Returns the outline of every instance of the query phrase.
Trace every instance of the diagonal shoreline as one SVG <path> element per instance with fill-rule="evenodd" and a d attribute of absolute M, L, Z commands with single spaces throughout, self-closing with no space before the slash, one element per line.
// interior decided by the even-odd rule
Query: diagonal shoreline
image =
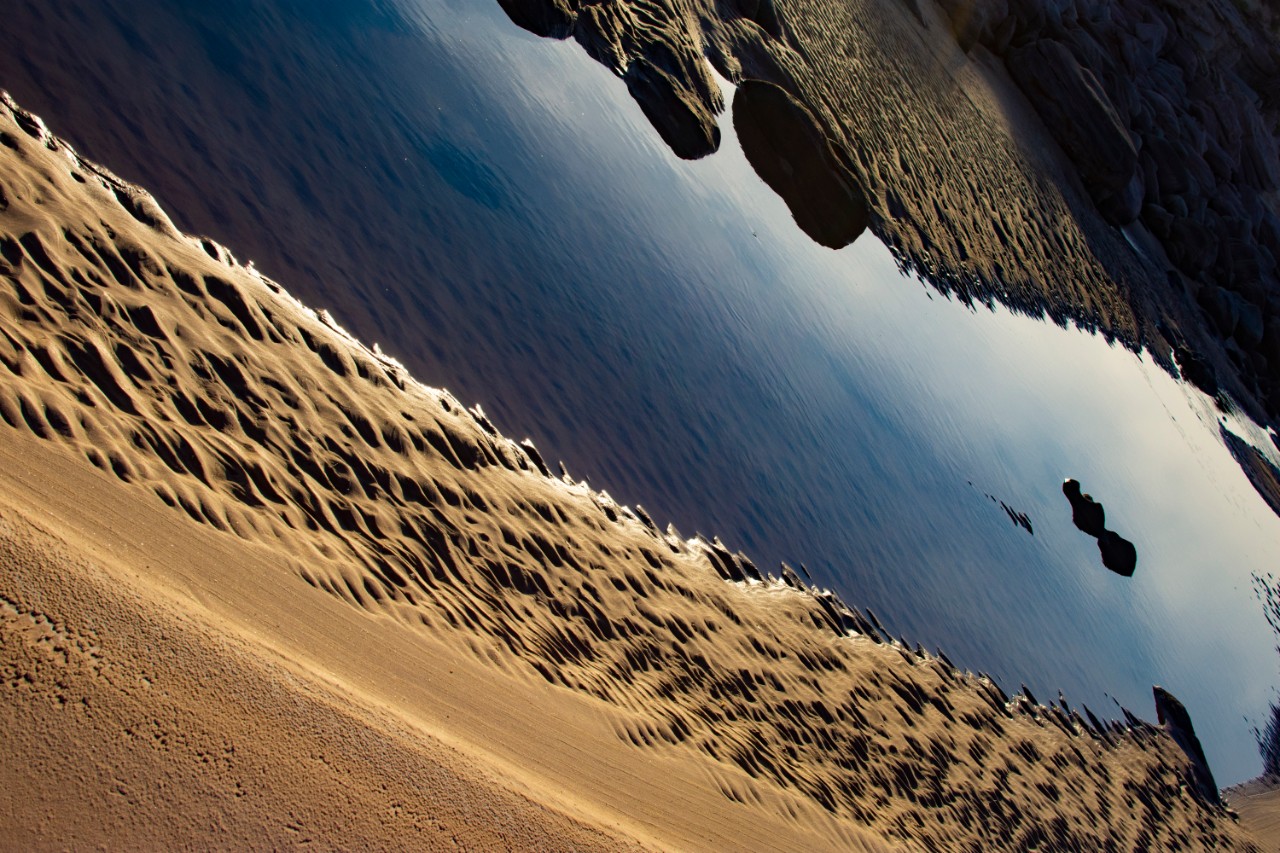
<path fill-rule="evenodd" d="M 404 821 L 321 821 L 362 756 L 299 766 L 289 731 L 400 732 L 369 747 L 384 754 L 419 738 L 459 750 L 407 760 L 401 780 L 349 807 L 352 816 L 418 796 L 416 762 L 443 762 L 467 778 L 437 794 L 480 846 L 538 847 L 549 836 L 569 846 L 745 847 L 956 846 L 967 843 L 1172 843 L 1190 837 L 1243 848 L 1248 843 L 1222 810 L 1191 795 L 1187 759 L 1165 730 L 1143 723 L 1096 725 L 1066 708 L 1034 705 L 928 655 L 873 640 L 871 626 L 790 585 L 754 580 L 744 562 L 704 541 L 679 539 L 582 484 L 549 476 L 533 451 L 497 434 L 481 413 L 419 383 L 210 242 L 179 235 L 148 195 L 84 161 L 9 100 L 0 115 L 3 275 L 0 413 L 4 423 L 3 636 L 10 671 L 4 713 L 44 775 L 6 764 L 6 817 L 38 841 L 141 842 L 150 818 L 207 805 L 203 743 L 233 742 L 240 755 L 217 779 L 252 792 L 255 808 L 228 807 L 227 844 L 269 829 L 284 844 L 289 809 L 306 811 L 322 839 L 421 845 L 444 843 L 438 829 L 409 821 L 421 844 L 403 841 Z M 113 817 L 95 830 L 78 809 L 54 810 L 61 777 Z M 170 724 L 137 738 L 137 709 L 177 707 Z M 307 702 L 338 685 L 344 717 Z M 176 842 L 218 831 L 191 821 L 172 828 Z M 114 782 L 93 757 L 96 742 L 113 746 Z M 521 827 L 514 837 L 487 805 L 497 798 Z M 282 724 L 259 737 L 245 708 Z M 139 678 L 160 689 L 157 701 L 140 694 Z"/>

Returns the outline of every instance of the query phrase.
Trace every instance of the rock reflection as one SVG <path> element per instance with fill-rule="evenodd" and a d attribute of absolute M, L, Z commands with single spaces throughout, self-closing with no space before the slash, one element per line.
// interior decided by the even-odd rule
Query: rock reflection
<path fill-rule="evenodd" d="M 865 230 L 868 222 L 868 207 L 853 175 L 840 164 L 819 123 L 803 105 L 780 87 L 761 80 L 745 80 L 737 87 L 732 106 L 733 125 L 746 158 L 762 180 L 784 200 L 800 228 L 819 245 L 838 249 L 850 244 Z"/>
<path fill-rule="evenodd" d="M 1096 539 L 1104 566 L 1119 575 L 1131 578 L 1136 568 L 1136 548 L 1131 542 L 1105 527 L 1105 511 L 1101 504 L 1082 491 L 1080 483 L 1074 479 L 1066 479 L 1062 488 L 1072 507 L 1072 520 L 1077 528 Z"/>

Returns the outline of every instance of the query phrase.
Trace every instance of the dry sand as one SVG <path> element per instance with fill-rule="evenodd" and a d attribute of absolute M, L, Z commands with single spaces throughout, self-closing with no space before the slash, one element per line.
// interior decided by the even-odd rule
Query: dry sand
<path fill-rule="evenodd" d="M 736 849 L 1242 848 L 1251 842 L 1228 814 L 1191 796 L 1186 758 L 1164 730 L 1142 723 L 1097 725 L 1069 709 L 1034 705 L 926 654 L 886 642 L 813 592 L 775 581 L 725 582 L 751 566 L 713 544 L 659 531 L 642 515 L 544 469 L 536 452 L 496 434 L 483 415 L 416 381 L 214 244 L 180 235 L 148 195 L 88 163 L 8 101 L 0 111 L 0 655 L 6 747 L 0 769 L 0 835 L 8 846 L 294 846 Z"/>

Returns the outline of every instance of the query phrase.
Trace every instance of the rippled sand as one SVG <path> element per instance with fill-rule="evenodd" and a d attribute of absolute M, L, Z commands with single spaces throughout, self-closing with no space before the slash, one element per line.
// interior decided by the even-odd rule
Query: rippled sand
<path fill-rule="evenodd" d="M 1160 727 L 1100 722 L 1064 707 L 1034 705 L 927 654 L 885 641 L 871 624 L 800 583 L 761 579 L 746 557 L 654 527 L 645 514 L 546 470 L 536 450 L 497 434 L 482 413 L 422 384 L 211 242 L 181 235 L 149 196 L 78 156 L 9 101 L 0 112 L 0 432 L 0 615 L 6 748 L 0 811 L 9 844 L 282 846 L 309 841 L 331 846 L 522 848 L 836 848 L 1247 847 L 1246 837 L 1224 811 L 1191 795 L 1186 757 Z"/>

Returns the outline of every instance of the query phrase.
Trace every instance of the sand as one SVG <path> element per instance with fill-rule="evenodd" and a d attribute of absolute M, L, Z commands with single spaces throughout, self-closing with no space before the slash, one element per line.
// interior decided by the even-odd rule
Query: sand
<path fill-rule="evenodd" d="M 372 847 L 755 849 L 1250 848 L 1248 835 L 1225 810 L 1193 796 L 1187 758 L 1164 729 L 1138 720 L 1103 724 L 1068 707 L 1038 705 L 922 651 L 903 648 L 814 590 L 759 576 L 747 560 L 705 540 L 657 529 L 644 514 L 546 469 L 536 450 L 498 434 L 482 413 L 416 380 L 214 242 L 181 235 L 151 196 L 84 159 L 8 100 L 0 115 L 0 623 L 5 753 L 0 768 L 0 836 L 10 848 L 75 846 Z"/>
<path fill-rule="evenodd" d="M 1241 824 L 1251 832 L 1263 850 L 1280 852 L 1280 779 L 1265 775 L 1249 782 L 1227 789 L 1224 794 L 1231 808 L 1239 813 Z"/>

